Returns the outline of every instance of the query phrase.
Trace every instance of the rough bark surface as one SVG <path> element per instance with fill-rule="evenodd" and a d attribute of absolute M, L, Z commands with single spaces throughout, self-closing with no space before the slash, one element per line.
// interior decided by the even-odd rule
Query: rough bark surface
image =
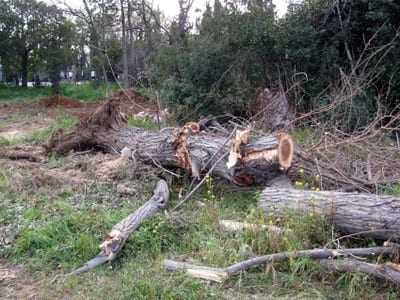
<path fill-rule="evenodd" d="M 169 199 L 169 191 L 167 183 L 164 180 L 160 180 L 157 184 L 152 197 L 141 207 L 114 226 L 104 241 L 100 246 L 101 250 L 99 254 L 88 262 L 83 266 L 67 275 L 77 275 L 81 273 L 86 272 L 106 262 L 114 260 L 124 245 L 130 234 L 137 229 L 142 222 L 151 217 L 166 206 Z"/>
<path fill-rule="evenodd" d="M 260 120 L 264 130 L 272 132 L 280 130 L 287 130 L 291 128 L 291 122 L 294 118 L 294 113 L 291 111 L 288 100 L 282 88 L 272 91 L 266 88 L 259 92 L 257 97 L 254 109 L 255 118 Z"/>
<path fill-rule="evenodd" d="M 356 260 L 355 259 L 345 258 L 346 259 L 335 260 L 329 259 L 321 260 L 320 263 L 323 267 L 327 268 L 330 271 L 341 272 L 364 273 L 378 278 L 392 282 L 400 286 L 400 270 L 393 268 L 391 263 L 387 264 L 383 264 L 379 265 Z"/>
<path fill-rule="evenodd" d="M 281 215 L 289 211 L 296 212 L 302 214 L 316 213 L 325 217 L 334 224 L 337 229 L 345 233 L 367 232 L 364 234 L 374 238 L 385 240 L 388 239 L 394 239 L 398 240 L 400 237 L 400 199 L 395 197 L 371 194 L 357 193 L 349 193 L 330 191 L 321 191 L 321 192 L 290 189 L 286 188 L 282 189 L 273 187 L 264 189 L 260 197 L 259 206 L 264 209 L 267 214 Z"/>
<path fill-rule="evenodd" d="M 217 282 L 222 282 L 234 275 L 251 268 L 263 264 L 280 262 L 298 258 L 307 257 L 314 259 L 324 259 L 338 257 L 347 257 L 351 256 L 364 257 L 370 257 L 382 255 L 392 255 L 397 254 L 398 249 L 394 247 L 372 247 L 370 248 L 360 248 L 338 249 L 316 249 L 277 253 L 263 256 L 254 257 L 244 261 L 239 262 L 225 268 L 216 268 L 196 265 L 170 260 L 164 260 L 164 268 L 169 271 L 185 271 L 189 276 Z"/>
<path fill-rule="evenodd" d="M 240 145 L 240 158 L 233 167 L 228 168 L 226 158 L 219 159 L 230 151 L 230 145 L 233 141 L 231 135 L 204 131 L 196 132 L 190 132 L 189 128 L 183 127 L 183 129 L 169 128 L 159 131 L 152 131 L 124 126 L 124 119 L 118 110 L 119 103 L 111 101 L 106 103 L 87 120 L 81 124 L 74 132 L 67 134 L 61 132 L 53 136 L 45 147 L 48 152 L 54 152 L 58 154 L 67 154 L 70 150 L 80 151 L 90 149 L 98 149 L 103 151 L 117 154 L 125 147 L 131 148 L 134 158 L 143 162 L 166 168 L 179 168 L 202 173 L 206 172 L 215 164 L 212 175 L 224 178 L 231 182 L 241 185 L 263 184 L 270 179 L 277 176 L 290 167 L 293 154 L 293 143 L 289 135 L 283 134 L 250 137 L 248 143 Z"/>

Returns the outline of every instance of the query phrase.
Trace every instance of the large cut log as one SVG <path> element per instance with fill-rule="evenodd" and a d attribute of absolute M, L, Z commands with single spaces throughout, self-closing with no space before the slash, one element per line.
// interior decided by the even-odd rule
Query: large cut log
<path fill-rule="evenodd" d="M 262 264 L 277 263 L 291 259 L 294 259 L 307 257 L 313 259 L 323 259 L 341 257 L 371 257 L 383 255 L 394 255 L 398 254 L 398 248 L 391 246 L 385 246 L 383 247 L 360 248 L 338 249 L 315 249 L 276 253 L 267 255 L 254 257 L 244 261 L 239 262 L 224 268 L 218 268 L 195 265 L 184 262 L 169 260 L 164 260 L 163 264 L 165 269 L 169 271 L 185 271 L 190 276 L 216 282 L 223 282 L 232 276 Z"/>
<path fill-rule="evenodd" d="M 364 235 L 383 240 L 394 239 L 400 239 L 400 199 L 395 197 L 380 195 L 361 193 L 349 193 L 330 191 L 312 191 L 270 187 L 263 190 L 260 196 L 259 205 L 268 215 L 282 215 L 289 212 L 293 212 L 305 215 L 310 214 L 319 214 L 324 217 L 336 227 L 339 231 L 350 234 L 364 232 Z"/>
<path fill-rule="evenodd" d="M 186 170 L 196 177 L 214 167 L 211 174 L 226 179 L 231 182 L 241 185 L 261 184 L 287 170 L 291 164 L 293 153 L 293 143 L 289 135 L 285 134 L 266 135 L 253 137 L 249 131 L 238 131 L 226 134 L 200 131 L 200 126 L 195 123 L 190 123 L 181 128 L 167 128 L 160 131 L 152 131 L 125 126 L 124 118 L 119 111 L 119 103 L 115 101 L 108 101 L 101 107 L 86 121 L 81 123 L 77 129 L 71 133 L 66 134 L 62 132 L 58 133 L 51 138 L 45 147 L 48 152 L 54 152 L 58 154 L 65 154 L 72 150 L 79 151 L 90 149 L 98 149 L 103 151 L 118 154 L 125 147 L 131 148 L 134 159 L 166 168 L 180 168 Z"/>

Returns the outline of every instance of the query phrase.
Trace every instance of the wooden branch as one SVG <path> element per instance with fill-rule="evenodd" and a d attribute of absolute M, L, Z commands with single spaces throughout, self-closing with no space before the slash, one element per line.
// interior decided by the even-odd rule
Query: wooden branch
<path fill-rule="evenodd" d="M 278 253 L 262 256 L 254 257 L 249 259 L 232 265 L 225 268 L 216 268 L 194 265 L 183 262 L 179 262 L 171 260 L 164 260 L 163 264 L 165 269 L 169 271 L 185 271 L 190 276 L 216 282 L 222 282 L 232 276 L 262 264 L 272 263 L 285 261 L 292 259 L 307 257 L 313 259 L 325 259 L 329 258 L 354 256 L 361 257 L 370 257 L 384 255 L 392 255 L 398 253 L 398 249 L 391 247 L 373 247 L 369 248 L 360 248 L 338 249 L 317 249 Z"/>
<path fill-rule="evenodd" d="M 392 282 L 400 286 L 400 270 L 396 269 L 390 264 L 374 264 L 347 258 L 346 258 L 338 260 L 326 259 L 320 261 L 321 266 L 322 266 L 330 271 L 337 272 L 345 272 L 362 273 L 366 274 L 382 279 Z"/>
<path fill-rule="evenodd" d="M 303 215 L 314 214 L 318 214 L 324 217 L 333 224 L 340 231 L 346 233 L 356 233 L 365 232 L 365 236 L 371 237 L 382 240 L 395 240 L 400 239 L 400 198 L 393 197 L 389 196 L 359 193 L 348 193 L 332 191 L 312 191 L 291 189 L 265 188 L 262 193 L 259 200 L 259 205 L 268 215 L 272 214 L 277 216 L 285 214 L 289 211 Z"/>
<path fill-rule="evenodd" d="M 203 266 L 195 265 L 187 263 L 170 260 L 164 260 L 163 264 L 165 269 L 172 272 L 181 271 L 185 271 L 189 276 L 215 282 L 222 282 L 228 279 L 229 275 L 226 270 L 227 269 L 221 268 L 215 268 Z"/>
<path fill-rule="evenodd" d="M 219 220 L 219 225 L 222 230 L 230 232 L 239 232 L 245 230 L 262 230 L 270 232 L 274 234 L 280 235 L 290 230 L 271 225 L 267 225 L 261 224 L 262 225 L 248 223 L 244 222 L 240 222 L 229 220 Z"/>
<path fill-rule="evenodd" d="M 99 254 L 88 262 L 83 266 L 66 275 L 77 275 L 81 273 L 86 272 L 106 262 L 114 260 L 124 245 L 131 233 L 137 229 L 143 221 L 148 219 L 165 207 L 169 199 L 169 190 L 167 184 L 164 180 L 160 180 L 157 184 L 152 197 L 141 207 L 114 226 L 111 231 L 107 236 L 104 242 L 100 246 L 101 250 Z"/>

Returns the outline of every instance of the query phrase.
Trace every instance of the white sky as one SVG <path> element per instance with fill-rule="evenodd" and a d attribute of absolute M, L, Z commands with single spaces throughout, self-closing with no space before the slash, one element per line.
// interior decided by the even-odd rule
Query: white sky
<path fill-rule="evenodd" d="M 179 8 L 177 0 L 153 0 L 153 2 L 155 6 L 159 6 L 160 8 L 164 13 L 167 17 L 171 18 L 177 15 L 178 9 Z M 273 2 L 276 7 L 277 13 L 280 17 L 284 15 L 286 11 L 288 4 L 288 0 L 273 0 Z M 193 15 L 197 8 L 198 9 L 202 11 L 205 9 L 207 1 L 208 2 L 212 4 L 214 0 L 195 0 L 194 3 L 192 10 Z M 198 13 L 196 13 L 196 16 L 198 16 Z"/>
<path fill-rule="evenodd" d="M 178 14 L 178 0 L 152 0 L 154 6 L 159 6 L 160 10 L 164 12 L 165 16 L 170 19 Z M 207 2 L 212 4 L 214 0 L 195 0 L 191 13 L 192 15 L 192 19 L 195 19 L 196 16 L 201 16 L 203 10 L 204 10 Z M 288 4 L 288 0 L 273 0 L 273 2 L 276 7 L 277 13 L 280 17 L 284 15 L 286 11 Z M 83 4 L 81 0 L 65 0 L 65 2 L 74 7 L 79 7 Z M 60 0 L 44 0 L 45 2 L 52 3 L 63 2 L 63 0 L 59 1 Z M 196 9 L 199 9 L 201 12 L 195 13 Z"/>

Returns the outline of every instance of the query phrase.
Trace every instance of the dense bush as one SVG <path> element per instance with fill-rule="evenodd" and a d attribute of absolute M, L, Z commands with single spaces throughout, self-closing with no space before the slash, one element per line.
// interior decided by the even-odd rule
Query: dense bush
<path fill-rule="evenodd" d="M 349 102 L 354 108 L 343 107 L 338 110 L 345 110 L 349 128 L 364 126 L 374 115 L 378 106 L 378 99 L 387 111 L 394 108 L 400 91 L 399 63 L 400 51 L 397 31 L 400 27 L 400 4 L 394 1 L 379 0 L 375 1 L 358 0 L 354 1 L 343 1 L 307 0 L 297 4 L 290 5 L 286 16 L 280 19 L 276 18 L 271 1 L 243 1 L 244 5 L 237 5 L 237 1 L 228 1 L 223 5 L 216 0 L 213 8 L 208 6 L 197 28 L 197 32 L 186 36 L 185 40 L 160 48 L 151 63 L 153 80 L 161 90 L 162 99 L 172 105 L 179 116 L 189 118 L 204 114 L 218 114 L 226 112 L 244 115 L 255 96 L 256 89 L 260 87 L 275 87 L 279 85 L 290 91 L 289 96 L 299 112 L 306 112 L 333 101 L 335 91 L 343 80 L 345 74 L 349 84 L 361 89 Z M 291 89 L 294 83 L 301 81 L 301 89 Z M 382 97 L 389 89 L 390 82 L 390 93 Z"/>

